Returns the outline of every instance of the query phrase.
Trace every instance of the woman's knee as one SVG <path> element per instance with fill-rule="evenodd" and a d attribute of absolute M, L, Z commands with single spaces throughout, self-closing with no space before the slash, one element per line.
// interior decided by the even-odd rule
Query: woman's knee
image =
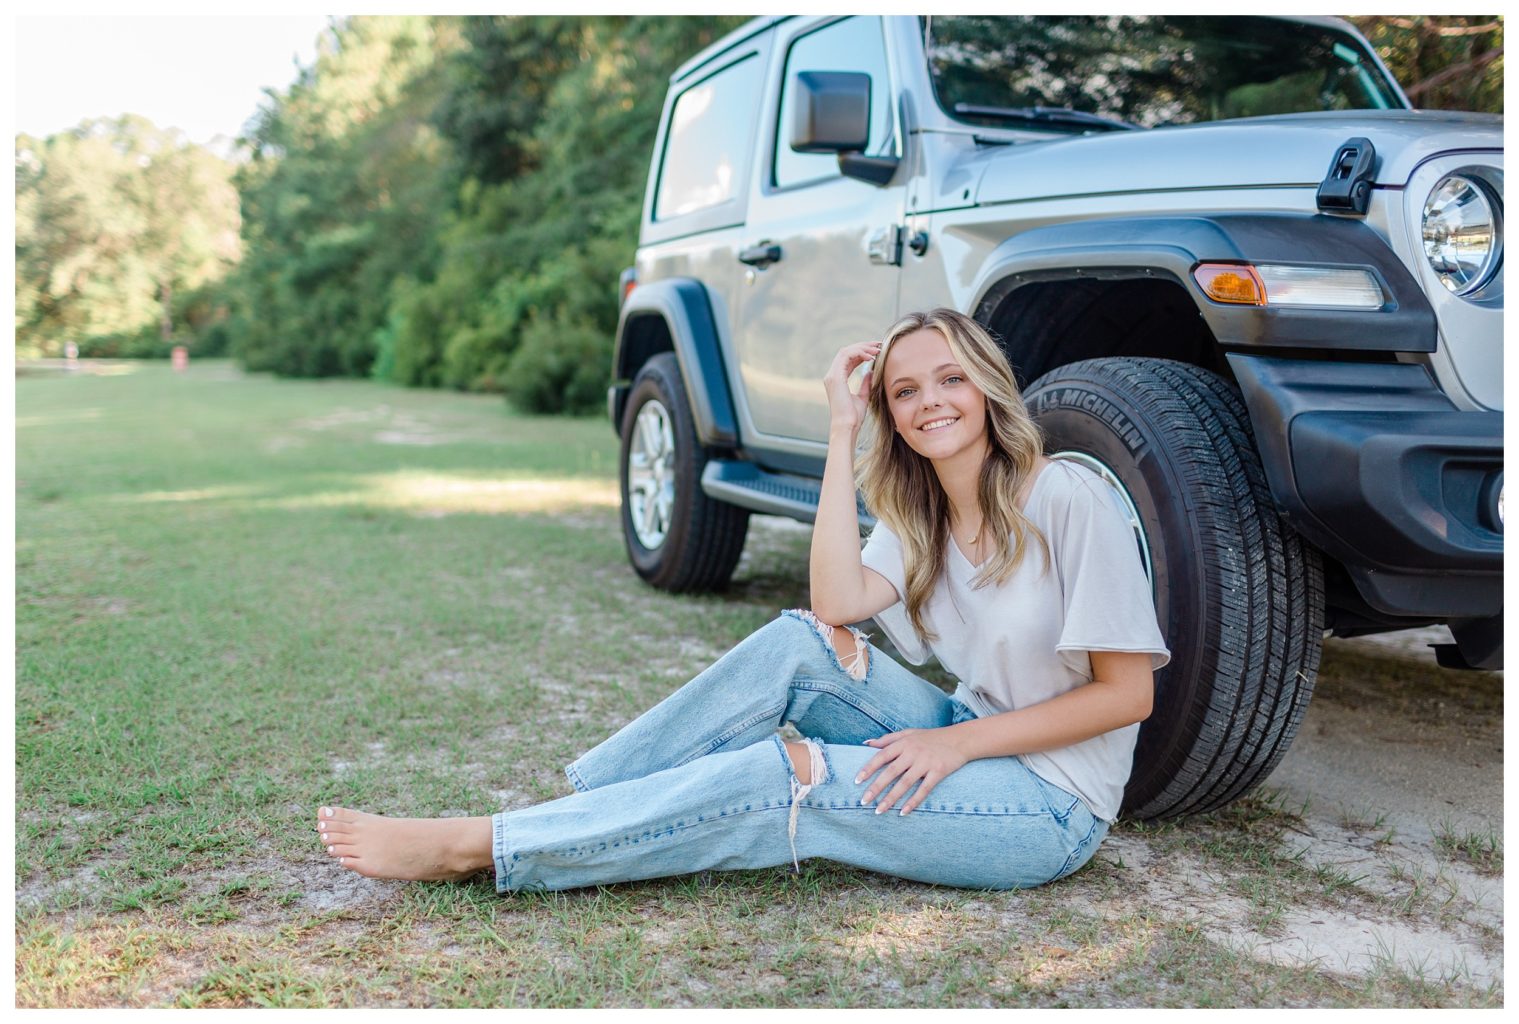
<path fill-rule="evenodd" d="M 781 620 L 788 620 L 797 624 L 788 628 L 794 630 L 804 628 L 830 648 L 835 664 L 852 678 L 862 680 L 867 677 L 870 659 L 868 639 L 861 631 L 852 627 L 837 627 L 825 622 L 809 609 L 787 609 L 782 613 Z"/>
<path fill-rule="evenodd" d="M 792 766 L 792 771 L 799 783 L 805 786 L 813 784 L 812 760 L 811 749 L 805 742 L 784 741 L 784 745 Z"/>

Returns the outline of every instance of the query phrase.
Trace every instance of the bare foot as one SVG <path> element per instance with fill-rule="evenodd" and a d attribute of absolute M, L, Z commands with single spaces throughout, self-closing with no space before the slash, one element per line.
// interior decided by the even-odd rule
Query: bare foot
<path fill-rule="evenodd" d="M 492 852 L 492 826 L 490 817 L 416 819 L 391 818 L 338 807 L 324 807 L 319 810 L 317 830 L 328 854 L 342 866 L 367 877 L 412 880 L 460 880 L 494 867 Z"/>

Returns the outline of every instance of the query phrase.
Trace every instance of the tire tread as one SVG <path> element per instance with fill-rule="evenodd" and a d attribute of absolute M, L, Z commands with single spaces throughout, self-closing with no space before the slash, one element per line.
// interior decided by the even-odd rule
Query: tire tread
<path fill-rule="evenodd" d="M 1318 669 L 1323 615 L 1322 567 L 1318 555 L 1278 514 L 1255 447 L 1247 410 L 1235 387 L 1212 371 L 1176 361 L 1141 357 L 1121 357 L 1073 362 L 1042 377 L 1035 389 L 1078 383 L 1098 386 L 1123 398 L 1126 408 L 1144 421 L 1182 475 L 1203 549 L 1197 554 L 1211 569 L 1200 608 L 1210 631 L 1196 664 L 1204 699 L 1194 700 L 1178 724 L 1182 742 L 1169 748 L 1167 782 L 1140 792 L 1131 784 L 1124 807 L 1131 816 L 1153 819 L 1207 812 L 1242 797 L 1263 781 L 1281 760 L 1301 723 Z"/>

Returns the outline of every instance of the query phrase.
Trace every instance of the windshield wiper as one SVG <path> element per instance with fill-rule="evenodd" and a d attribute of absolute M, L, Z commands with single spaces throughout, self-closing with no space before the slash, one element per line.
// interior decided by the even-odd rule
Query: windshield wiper
<path fill-rule="evenodd" d="M 954 105 L 954 113 L 1017 122 L 1043 123 L 1115 130 L 1142 130 L 1140 126 L 1124 121 L 1062 107 L 1035 106 L 1029 107 L 1004 107 L 976 105 L 961 102 Z"/>

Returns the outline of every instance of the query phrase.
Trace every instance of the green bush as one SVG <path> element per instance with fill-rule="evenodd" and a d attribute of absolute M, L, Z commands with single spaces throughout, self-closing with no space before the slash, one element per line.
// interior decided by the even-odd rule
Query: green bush
<path fill-rule="evenodd" d="M 390 314 L 377 336 L 377 346 L 389 345 L 390 350 L 385 357 L 389 364 L 387 376 L 396 382 L 412 386 L 435 386 L 440 383 L 439 361 L 442 345 L 441 333 L 445 326 L 443 308 L 430 291 L 407 281 L 399 285 L 392 301 Z"/>
<path fill-rule="evenodd" d="M 173 338 L 168 341 L 163 340 L 157 326 L 133 332 L 124 332 L 90 336 L 77 340 L 79 358 L 131 359 L 144 358 L 168 358 L 174 345 L 186 343 L 183 338 Z"/>
<path fill-rule="evenodd" d="M 196 338 L 192 352 L 202 358 L 223 356 L 228 353 L 231 339 L 231 334 L 227 318 L 224 317 L 205 327 Z"/>
<path fill-rule="evenodd" d="M 522 343 L 511 360 L 503 382 L 505 393 L 514 406 L 526 412 L 583 414 L 593 412 L 603 406 L 610 377 L 611 337 L 601 328 L 559 309 L 548 318 L 531 317 L 522 334 Z"/>

